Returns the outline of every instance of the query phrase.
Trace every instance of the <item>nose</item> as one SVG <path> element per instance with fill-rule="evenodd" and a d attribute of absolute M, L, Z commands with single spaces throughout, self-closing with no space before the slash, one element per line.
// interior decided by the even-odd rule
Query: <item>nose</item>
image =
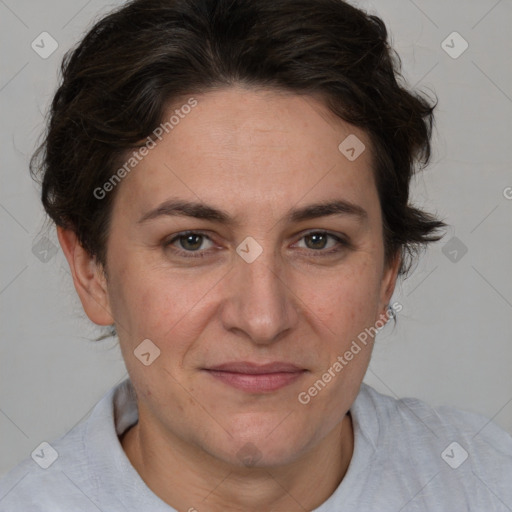
<path fill-rule="evenodd" d="M 281 339 L 284 334 L 292 330 L 297 323 L 298 317 L 297 298 L 287 277 L 279 258 L 270 251 L 265 251 L 253 262 L 249 263 L 237 255 L 234 263 L 235 267 L 228 275 L 225 283 L 226 299 L 223 303 L 221 318 L 224 328 L 239 335 L 243 335 L 253 343 L 259 345 L 269 345 Z"/>

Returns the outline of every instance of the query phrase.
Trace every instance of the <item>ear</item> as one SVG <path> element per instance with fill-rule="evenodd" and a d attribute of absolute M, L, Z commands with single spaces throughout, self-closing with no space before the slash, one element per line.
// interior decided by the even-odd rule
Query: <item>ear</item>
<path fill-rule="evenodd" d="M 69 265 L 71 272 L 75 288 L 78 294 L 85 312 L 91 321 L 99 325 L 112 325 L 114 322 L 111 312 L 107 290 L 107 283 L 103 268 L 80 244 L 74 231 L 66 229 L 57 226 L 57 233 L 59 241 Z"/>
<path fill-rule="evenodd" d="M 400 251 L 397 251 L 394 256 L 384 268 L 381 286 L 379 308 L 381 318 L 388 318 L 388 307 L 395 288 L 396 283 L 401 262 L 401 256 Z"/>

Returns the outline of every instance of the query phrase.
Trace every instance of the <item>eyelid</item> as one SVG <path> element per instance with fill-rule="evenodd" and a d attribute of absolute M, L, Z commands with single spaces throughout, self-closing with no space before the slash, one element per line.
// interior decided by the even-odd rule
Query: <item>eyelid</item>
<path fill-rule="evenodd" d="M 338 254 L 345 250 L 352 249 L 353 245 L 345 235 L 340 233 L 333 233 L 328 230 L 324 229 L 311 229 L 301 233 L 299 239 L 296 243 L 300 242 L 304 238 L 309 235 L 318 234 L 327 235 L 325 236 L 330 237 L 336 241 L 336 246 L 332 248 L 328 249 L 321 249 L 317 250 L 311 249 L 301 249 L 311 254 L 315 257 L 329 256 L 334 254 Z"/>
<path fill-rule="evenodd" d="M 308 235 L 317 234 L 325 235 L 334 239 L 337 243 L 337 247 L 327 250 L 302 249 L 318 256 L 328 255 L 338 253 L 345 249 L 351 248 L 352 246 L 351 242 L 342 234 L 338 233 L 333 233 L 324 229 L 311 229 L 299 234 L 299 239 L 294 245 L 299 242 Z M 185 237 L 188 235 L 199 235 L 214 243 L 211 237 L 205 232 L 201 230 L 187 230 L 185 231 L 174 234 L 163 242 L 164 248 L 172 247 L 172 244 L 179 240 L 181 237 Z M 207 256 L 208 250 L 188 251 L 181 249 L 173 248 L 172 250 L 176 255 L 185 257 L 200 258 Z"/>
<path fill-rule="evenodd" d="M 170 248 L 175 254 L 179 256 L 190 257 L 204 257 L 207 250 L 195 251 L 185 251 L 185 250 L 172 247 L 173 244 L 181 238 L 190 235 L 199 235 L 209 240 L 213 243 L 213 241 L 209 235 L 205 232 L 200 230 L 187 230 L 172 235 L 172 236 L 164 240 L 163 244 L 162 244 L 165 249 Z"/>

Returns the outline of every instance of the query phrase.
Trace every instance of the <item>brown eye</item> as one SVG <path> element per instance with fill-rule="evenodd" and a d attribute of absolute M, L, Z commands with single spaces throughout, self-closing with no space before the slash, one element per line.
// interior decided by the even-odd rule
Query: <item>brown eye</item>
<path fill-rule="evenodd" d="M 340 251 L 349 245 L 347 241 L 340 237 L 336 236 L 336 235 L 321 231 L 314 232 L 311 232 L 305 235 L 300 239 L 304 241 L 305 248 L 320 253 L 319 255 L 335 253 Z"/>
<path fill-rule="evenodd" d="M 185 235 L 182 235 L 177 238 L 179 242 L 181 247 L 186 250 L 194 251 L 198 250 L 201 246 L 203 241 L 203 235 L 197 234 L 189 234 Z"/>
<path fill-rule="evenodd" d="M 170 250 L 179 256 L 188 257 L 203 257 L 207 255 L 207 250 L 213 246 L 213 243 L 207 235 L 199 232 L 186 232 L 182 233 L 179 233 L 163 243 L 164 249 Z M 205 242 L 209 242 L 211 244 L 205 247 Z"/>
<path fill-rule="evenodd" d="M 311 249 L 325 249 L 328 240 L 328 236 L 324 233 L 314 233 L 307 235 L 303 238 L 306 240 L 306 246 Z M 308 244 L 308 240 L 311 242 Z"/>

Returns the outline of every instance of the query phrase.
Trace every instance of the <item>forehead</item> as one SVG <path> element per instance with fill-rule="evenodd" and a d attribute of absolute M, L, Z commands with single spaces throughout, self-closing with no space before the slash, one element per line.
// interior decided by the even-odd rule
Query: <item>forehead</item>
<path fill-rule="evenodd" d="M 173 118 L 172 127 L 134 168 L 123 182 L 119 194 L 126 207 L 130 206 L 140 214 L 171 196 L 221 205 L 223 209 L 239 209 L 241 214 L 253 207 L 263 212 L 289 209 L 291 203 L 299 203 L 302 198 L 314 201 L 342 197 L 348 201 L 372 203 L 376 200 L 369 138 L 363 131 L 337 118 L 318 99 L 270 90 L 257 90 L 234 87 L 194 96 L 197 103 L 192 109 L 180 109 L 187 102 L 187 98 L 169 108 L 164 117 L 164 122 Z M 355 150 L 357 158 L 346 158 L 354 155 Z"/>

